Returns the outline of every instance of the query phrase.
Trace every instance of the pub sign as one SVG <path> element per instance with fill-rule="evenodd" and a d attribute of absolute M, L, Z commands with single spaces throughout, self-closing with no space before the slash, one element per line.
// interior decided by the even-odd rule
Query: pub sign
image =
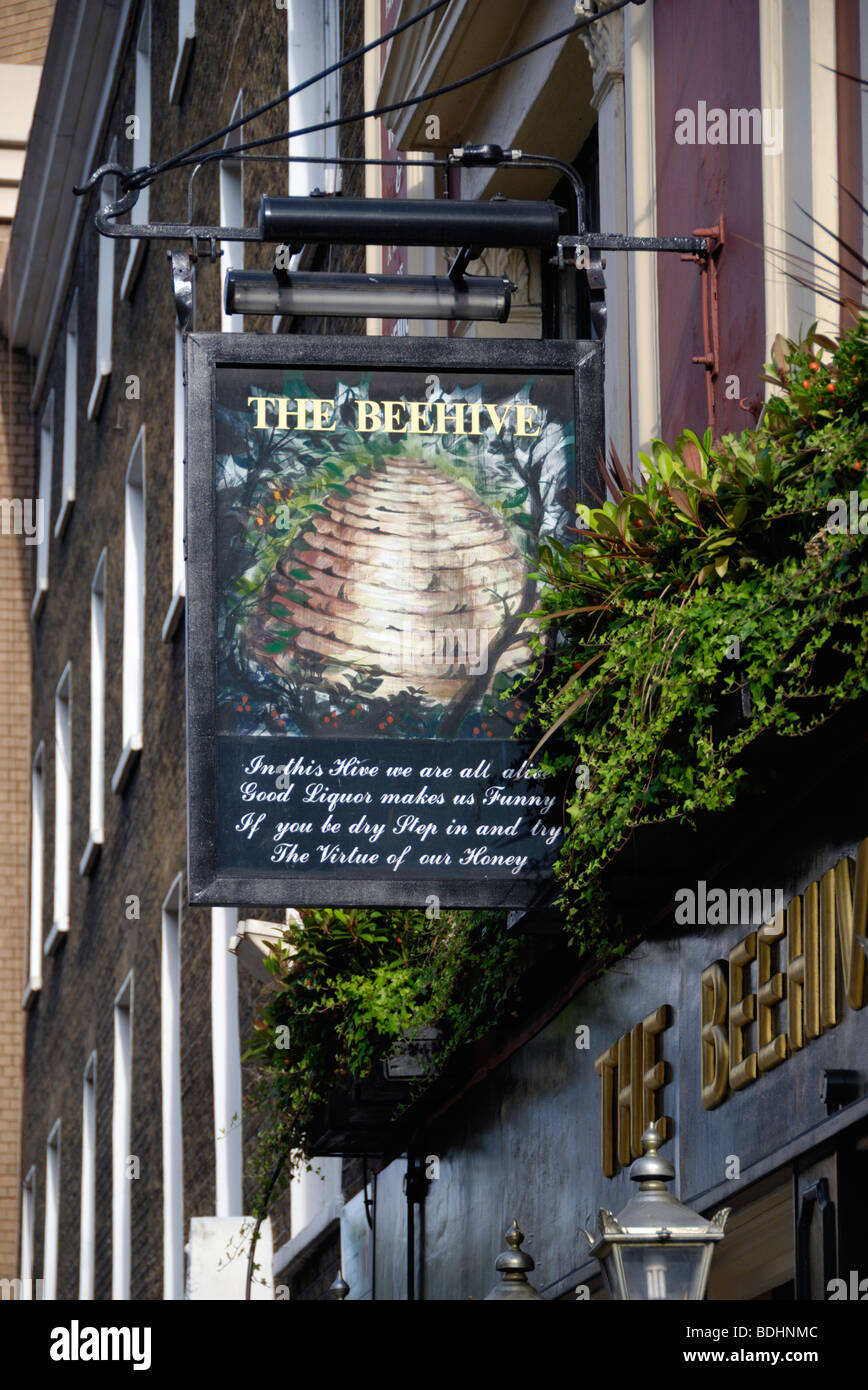
<path fill-rule="evenodd" d="M 563 786 L 559 776 L 528 760 L 534 741 L 515 735 L 526 705 L 526 676 L 538 638 L 532 613 L 538 598 L 535 552 L 547 535 L 566 540 L 601 443 L 600 345 L 580 342 L 394 339 L 192 334 L 187 338 L 187 643 L 189 875 L 191 901 L 204 904 L 426 906 L 532 906 L 547 901 L 561 834 Z"/>

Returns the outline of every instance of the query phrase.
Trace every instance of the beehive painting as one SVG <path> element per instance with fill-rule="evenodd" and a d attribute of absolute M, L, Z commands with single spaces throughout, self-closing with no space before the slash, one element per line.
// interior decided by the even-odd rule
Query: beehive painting
<path fill-rule="evenodd" d="M 331 492 L 275 566 L 250 625 L 247 642 L 248 655 L 288 679 L 301 658 L 321 660 L 323 683 L 348 687 L 355 672 L 365 671 L 379 680 L 378 695 L 390 698 L 414 688 L 430 703 L 448 703 L 459 695 L 489 652 L 496 651 L 503 627 L 520 612 L 529 567 L 503 522 L 470 491 L 448 477 L 436 462 L 396 456 L 350 478 L 340 492 Z M 514 643 L 498 657 L 491 675 L 524 667 L 531 655 L 525 642 Z M 289 625 L 292 635 L 278 648 L 279 634 Z"/>
<path fill-rule="evenodd" d="M 223 727 L 231 731 L 399 737 L 503 737 L 517 726 L 524 708 L 519 684 L 534 659 L 535 553 L 543 535 L 556 533 L 570 516 L 564 486 L 573 448 L 567 398 L 560 424 L 550 402 L 534 406 L 531 384 L 485 384 L 486 398 L 498 402 L 485 417 L 473 387 L 440 388 L 430 412 L 418 401 L 412 420 L 471 422 L 476 432 L 423 431 L 427 437 L 402 437 L 400 430 L 359 428 L 377 407 L 361 408 L 377 389 L 376 379 L 350 385 L 320 372 L 316 382 L 284 381 L 268 401 L 293 405 L 269 416 L 244 382 L 218 408 L 218 511 L 221 599 L 217 616 Z M 301 420 L 318 420 L 322 428 L 300 430 Z M 401 418 L 395 401 L 389 423 Z M 316 396 L 316 411 L 301 408 Z"/>

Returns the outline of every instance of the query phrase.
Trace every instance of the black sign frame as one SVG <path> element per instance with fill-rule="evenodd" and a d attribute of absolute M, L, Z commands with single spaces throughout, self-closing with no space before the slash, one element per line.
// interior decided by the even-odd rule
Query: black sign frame
<path fill-rule="evenodd" d="M 186 699 L 188 803 L 188 888 L 191 905 L 424 907 L 433 895 L 441 906 L 521 908 L 539 907 L 552 899 L 553 883 L 501 877 L 370 879 L 332 876 L 326 868 L 314 878 L 309 872 L 238 873 L 221 869 L 219 847 L 216 606 L 218 590 L 217 555 L 216 435 L 217 372 L 220 366 L 338 370 L 559 374 L 572 376 L 575 438 L 575 476 L 567 481 L 578 502 L 589 502 L 603 442 L 602 348 L 600 342 L 509 339 L 440 339 L 193 333 L 186 336 L 187 417 L 186 422 Z"/>

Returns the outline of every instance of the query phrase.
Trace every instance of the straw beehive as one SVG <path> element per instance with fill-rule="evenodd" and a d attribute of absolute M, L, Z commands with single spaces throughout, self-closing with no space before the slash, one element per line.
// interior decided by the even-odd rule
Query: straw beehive
<path fill-rule="evenodd" d="M 430 700 L 447 704 L 481 668 L 508 618 L 520 610 L 528 565 L 502 521 L 468 490 L 430 462 L 394 457 L 351 478 L 341 490 L 328 494 L 273 570 L 247 638 L 248 656 L 291 680 L 298 679 L 296 663 L 321 662 L 321 683 L 348 689 L 353 674 L 361 671 L 379 677 L 378 696 L 392 697 L 412 686 Z M 523 640 L 508 647 L 489 674 L 523 665 L 531 655 Z M 294 630 L 293 637 L 281 639 L 278 633 Z M 266 650 L 283 639 L 283 650 Z"/>

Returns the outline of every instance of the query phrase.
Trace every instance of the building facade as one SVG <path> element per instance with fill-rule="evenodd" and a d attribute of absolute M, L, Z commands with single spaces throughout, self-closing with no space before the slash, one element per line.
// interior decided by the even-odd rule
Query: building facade
<path fill-rule="evenodd" d="M 245 1160 L 255 1142 L 256 1117 L 244 1112 L 242 1054 L 262 988 L 227 949 L 241 919 L 280 916 L 249 907 L 198 909 L 187 904 L 184 691 L 184 382 L 165 243 L 101 239 L 90 222 L 99 195 L 76 199 L 70 190 L 103 162 L 138 167 L 183 149 L 421 11 L 421 0 L 207 4 L 183 0 L 79 0 L 58 10 L 50 36 L 3 289 L 3 318 L 17 373 L 10 411 L 32 441 L 31 491 L 46 507 L 43 541 L 22 559 L 12 588 L 29 606 L 33 674 L 29 756 L 14 774 L 30 791 L 27 913 L 18 913 L 18 957 L 24 961 L 25 1092 L 20 1142 L 19 1277 L 43 1280 L 45 1298 L 183 1298 L 193 1218 L 241 1219 L 251 1207 Z M 272 1284 L 279 1297 L 322 1298 L 340 1266 L 355 1300 L 485 1296 L 507 1225 L 517 1216 L 545 1298 L 597 1297 L 601 1285 L 579 1230 L 626 1200 L 643 1120 L 663 1116 L 680 1198 L 702 1212 L 733 1206 L 730 1235 L 715 1260 L 711 1298 L 825 1298 L 830 1280 L 865 1265 L 868 1238 L 857 1196 L 868 1159 L 863 955 L 866 821 L 856 793 L 865 737 L 849 727 L 788 772 L 783 759 L 774 823 L 727 822 L 725 848 L 676 838 L 637 850 L 623 881 L 624 910 L 643 943 L 614 971 L 554 980 L 532 1014 L 488 1044 L 461 1085 L 414 1113 L 412 1132 L 368 1148 L 324 1132 L 315 1163 L 274 1205 Z M 490 142 L 558 159 L 583 177 L 592 228 L 638 236 L 713 235 L 713 271 L 665 252 L 606 253 L 605 433 L 622 459 L 691 427 L 720 434 L 748 426 L 763 406 L 762 368 L 775 335 L 840 324 L 837 298 L 859 292 L 856 260 L 830 247 L 865 248 L 859 193 L 867 138 L 857 79 L 868 73 L 868 5 L 844 0 L 744 0 L 691 7 L 663 0 L 628 6 L 467 87 L 424 96 L 597 12 L 597 0 L 453 0 L 444 8 L 347 69 L 256 119 L 255 134 L 273 135 L 417 97 L 410 107 L 268 147 L 322 163 L 206 163 L 191 184 L 195 222 L 253 226 L 262 191 L 394 197 L 570 198 L 561 170 L 423 167 L 458 145 Z M 239 319 L 221 307 L 226 266 L 269 267 L 268 248 L 224 242 L 221 262 L 195 258 L 195 330 L 538 337 L 549 333 L 553 270 L 532 248 L 486 253 L 471 268 L 509 277 L 517 287 L 508 324 Z M 695 880 L 740 895 L 744 883 L 768 883 L 779 896 L 770 915 L 751 901 L 733 923 L 677 933 L 665 911 L 679 885 Z M 397 246 L 345 252 L 341 268 L 396 273 L 444 273 L 443 252 Z M 134 221 L 183 221 L 188 178 L 174 170 L 139 195 Z M 295 264 L 335 270 L 337 253 L 306 247 Z M 834 1220 L 834 1262 L 822 1237 Z"/>

